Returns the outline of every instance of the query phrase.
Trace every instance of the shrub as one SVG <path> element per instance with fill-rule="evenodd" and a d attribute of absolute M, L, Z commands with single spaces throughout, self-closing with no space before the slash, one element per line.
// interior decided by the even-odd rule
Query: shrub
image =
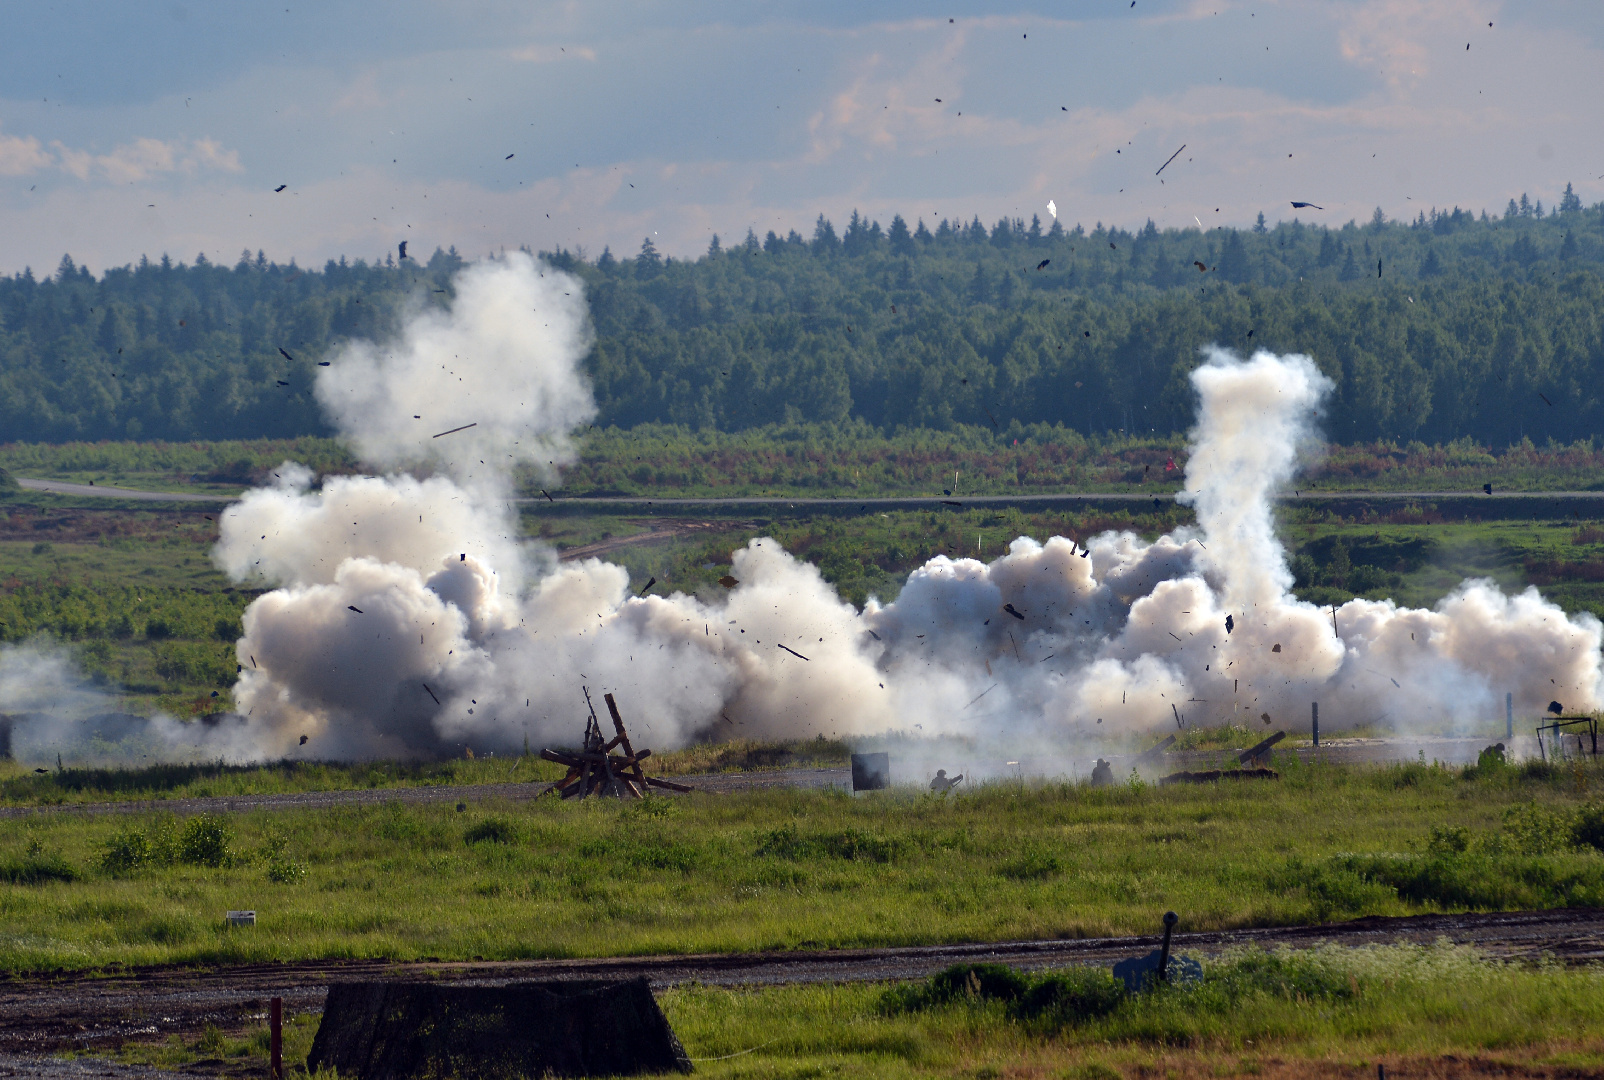
<path fill-rule="evenodd" d="M 1128 996 L 1124 984 L 1113 978 L 1108 970 L 1100 968 L 1085 968 L 1046 976 L 1029 988 L 1019 1000 L 1016 1011 L 1021 1018 L 1060 1024 L 1079 1022 L 1107 1015 L 1115 1011 Z"/>
<path fill-rule="evenodd" d="M 124 829 L 115 833 L 106 841 L 101 858 L 102 868 L 113 873 L 123 873 L 139 869 L 152 861 L 151 841 L 144 833 L 134 829 Z"/>
<path fill-rule="evenodd" d="M 1589 847 L 1604 852 L 1604 805 L 1593 803 L 1581 807 L 1571 825 L 1570 836 L 1572 843 L 1577 847 Z"/>
<path fill-rule="evenodd" d="M 79 875 L 75 868 L 58 855 L 38 853 L 32 853 L 22 859 L 0 860 L 0 882 L 19 885 L 39 884 L 49 881 L 60 881 L 69 882 L 77 880 Z"/>
<path fill-rule="evenodd" d="M 515 825 L 507 819 L 500 817 L 488 817 L 469 827 L 464 833 L 464 841 L 469 845 L 481 842 L 508 844 L 514 843 L 517 838 Z"/>
<path fill-rule="evenodd" d="M 230 859 L 229 845 L 233 838 L 232 828 L 223 817 L 203 814 L 190 819 L 184 826 L 178 838 L 177 853 L 179 861 L 190 865 L 214 867 L 224 866 Z"/>
<path fill-rule="evenodd" d="M 1462 826 L 1432 826 L 1427 843 L 1427 851 L 1434 854 L 1462 854 L 1468 850 L 1470 842 L 1470 834 L 1468 829 Z"/>
<path fill-rule="evenodd" d="M 276 859 L 268 863 L 266 874 L 269 880 L 275 883 L 284 884 L 292 884 L 302 879 L 306 873 L 305 867 L 301 865 L 285 859 Z"/>
<path fill-rule="evenodd" d="M 1006 965 L 981 963 L 953 965 L 934 975 L 925 984 L 907 984 L 891 988 L 882 998 L 881 1007 L 886 1012 L 904 1012 L 944 1005 L 959 1001 L 999 1001 L 1010 1003 L 1017 1001 L 1027 993 L 1031 982 L 1023 975 Z"/>

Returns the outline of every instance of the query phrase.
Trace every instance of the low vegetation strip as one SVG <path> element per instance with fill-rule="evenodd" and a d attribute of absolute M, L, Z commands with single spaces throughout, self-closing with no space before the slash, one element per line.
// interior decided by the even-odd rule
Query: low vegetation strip
<path fill-rule="evenodd" d="M 864 1074 L 897 1078 L 945 1076 L 1050 1076 L 1113 1080 L 1123 1076 L 1376 1075 L 1378 1063 L 1393 1075 L 1588 1076 L 1604 1062 L 1604 982 L 1596 970 L 1500 963 L 1464 947 L 1403 945 L 1290 952 L 1244 949 L 1204 962 L 1201 981 L 1129 994 L 1102 969 L 1024 975 L 992 965 L 965 965 L 947 970 L 922 983 L 884 988 L 864 984 L 747 989 L 688 986 L 661 995 L 665 1012 L 705 1076 Z"/>
<path fill-rule="evenodd" d="M 242 963 L 339 958 L 500 959 L 888 946 L 1150 934 L 1157 911 L 1180 910 L 1190 930 L 1305 924 L 1373 914 L 1604 905 L 1604 857 L 1596 845 L 1600 811 L 1589 792 L 1604 776 L 1592 768 L 1309 765 L 1288 757 L 1277 784 L 1118 786 L 987 784 L 955 797 L 896 790 L 858 798 L 841 791 L 770 790 L 630 803 L 540 801 L 369 805 L 238 813 L 204 827 L 161 813 L 107 816 L 29 815 L 0 838 L 0 910 L 0 970 L 83 969 L 111 963 Z M 256 909 L 257 927 L 233 931 L 222 924 L 226 909 Z"/>

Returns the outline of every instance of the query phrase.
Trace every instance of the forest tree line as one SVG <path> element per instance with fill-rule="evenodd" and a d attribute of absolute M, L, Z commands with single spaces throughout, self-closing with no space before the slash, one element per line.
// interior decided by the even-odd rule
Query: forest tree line
<path fill-rule="evenodd" d="M 1188 375 L 1205 345 L 1308 353 L 1336 384 L 1324 424 L 1333 440 L 1444 443 L 1467 438 L 1484 445 L 1591 439 L 1604 418 L 1604 203 L 1586 208 L 1568 188 L 1551 210 L 1523 196 L 1498 215 L 1434 209 L 1402 222 L 1381 214 L 1334 229 L 1293 221 L 1242 229 L 1126 229 L 1013 219 L 879 224 L 854 213 L 841 231 L 821 214 L 809 234 L 747 236 L 688 261 L 662 257 L 648 240 L 630 257 L 559 250 L 544 257 L 584 279 L 598 338 L 587 361 L 603 425 L 672 424 L 699 430 L 740 431 L 776 424 L 866 424 L 880 430 L 982 428 L 1003 441 L 1044 425 L 1090 434 L 1175 435 L 1194 421 Z M 411 306 L 450 303 L 451 278 L 464 262 L 453 248 L 422 261 L 332 261 L 315 271 L 243 253 L 236 265 L 148 259 L 95 276 L 66 255 L 52 276 L 0 276 L 0 427 L 8 440 L 34 442 L 283 438 L 330 433 L 309 390 L 319 362 L 352 338 L 385 336 Z"/>

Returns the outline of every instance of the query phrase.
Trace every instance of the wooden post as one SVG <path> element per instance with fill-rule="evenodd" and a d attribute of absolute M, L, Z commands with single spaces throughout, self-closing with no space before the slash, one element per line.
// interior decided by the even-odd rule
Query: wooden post
<path fill-rule="evenodd" d="M 1260 743 L 1239 755 L 1239 764 L 1246 765 L 1254 761 L 1267 753 L 1271 747 L 1285 738 L 1285 731 L 1279 731 L 1267 738 Z"/>
<path fill-rule="evenodd" d="M 1319 732 L 1318 709 L 1318 702 L 1311 703 L 1312 713 L 1312 728 L 1313 744 L 1315 748 L 1319 748 Z"/>
<path fill-rule="evenodd" d="M 1512 740 L 1513 736 L 1513 731 L 1512 692 L 1506 692 L 1506 739 Z"/>
<path fill-rule="evenodd" d="M 1171 935 L 1174 927 L 1178 922 L 1178 916 L 1172 910 L 1163 915 L 1164 932 L 1161 949 L 1158 976 L 1161 981 L 1167 982 L 1167 972 L 1171 943 Z"/>
<path fill-rule="evenodd" d="M 282 998 L 275 996 L 270 1000 L 270 1076 L 275 1080 L 282 1080 L 283 1075 L 282 1058 Z"/>

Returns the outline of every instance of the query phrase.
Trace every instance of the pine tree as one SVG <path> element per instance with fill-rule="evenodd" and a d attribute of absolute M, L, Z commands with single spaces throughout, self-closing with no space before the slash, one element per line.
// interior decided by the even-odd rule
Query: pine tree
<path fill-rule="evenodd" d="M 1262 211 L 1257 214 L 1257 218 L 1253 228 L 1253 232 L 1260 235 L 1266 234 L 1268 230 L 1265 217 Z"/>
<path fill-rule="evenodd" d="M 889 232 L 889 242 L 891 253 L 898 256 L 908 256 L 914 254 L 916 249 L 913 238 L 909 232 L 905 221 L 899 213 L 893 219 Z"/>

